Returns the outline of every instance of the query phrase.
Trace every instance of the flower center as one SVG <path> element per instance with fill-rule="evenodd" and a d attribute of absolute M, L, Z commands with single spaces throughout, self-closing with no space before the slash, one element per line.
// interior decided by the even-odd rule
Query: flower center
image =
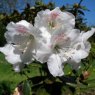
<path fill-rule="evenodd" d="M 54 27 L 56 26 L 54 21 L 51 21 L 49 22 L 48 23 L 50 29 L 56 28 Z"/>
<path fill-rule="evenodd" d="M 60 46 L 59 45 L 55 45 L 54 49 L 57 53 L 61 52 L 58 50 L 60 50 Z"/>
<path fill-rule="evenodd" d="M 55 12 L 51 12 L 50 17 L 48 19 L 48 25 L 50 29 L 54 29 L 58 27 L 55 20 L 56 20 L 56 19 L 59 15 L 59 14 Z"/>
<path fill-rule="evenodd" d="M 34 36 L 33 35 L 29 35 L 29 40 L 32 40 L 30 41 L 34 40 Z"/>

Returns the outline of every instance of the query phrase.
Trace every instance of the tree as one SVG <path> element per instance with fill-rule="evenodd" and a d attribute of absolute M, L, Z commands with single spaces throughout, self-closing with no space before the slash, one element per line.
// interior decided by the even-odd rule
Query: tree
<path fill-rule="evenodd" d="M 34 5 L 37 0 L 0 0 L 0 13 L 7 13 L 8 14 L 13 12 L 13 10 L 21 10 L 19 11 L 23 10 L 27 3 L 29 3 L 32 7 Z"/>

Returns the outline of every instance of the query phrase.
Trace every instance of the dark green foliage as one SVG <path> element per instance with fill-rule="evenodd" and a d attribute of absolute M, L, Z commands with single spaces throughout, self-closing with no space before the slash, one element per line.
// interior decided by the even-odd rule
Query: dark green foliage
<path fill-rule="evenodd" d="M 11 90 L 10 85 L 11 83 L 7 81 L 3 81 L 1 82 L 0 83 L 0 95 L 10 95 L 12 93 Z"/>
<path fill-rule="evenodd" d="M 3 46 L 6 42 L 5 37 L 4 39 L 4 34 L 6 30 L 4 24 L 3 26 L 2 22 L 0 22 L 0 46 Z"/>

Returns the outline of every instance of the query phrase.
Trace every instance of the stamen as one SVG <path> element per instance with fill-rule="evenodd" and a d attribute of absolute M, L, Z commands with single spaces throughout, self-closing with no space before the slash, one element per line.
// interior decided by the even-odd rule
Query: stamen
<path fill-rule="evenodd" d="M 48 23 L 50 28 L 51 29 L 55 27 L 55 23 L 52 21 L 51 21 Z"/>
<path fill-rule="evenodd" d="M 54 48 L 57 53 L 59 53 L 60 52 L 60 48 L 57 44 Z"/>

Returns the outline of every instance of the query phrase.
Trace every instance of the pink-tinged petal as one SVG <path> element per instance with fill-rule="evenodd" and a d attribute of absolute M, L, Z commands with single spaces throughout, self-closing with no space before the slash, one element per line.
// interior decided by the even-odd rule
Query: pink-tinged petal
<path fill-rule="evenodd" d="M 22 33 L 29 32 L 29 28 L 31 27 L 32 29 L 33 26 L 31 24 L 24 20 L 22 20 L 16 23 L 12 22 L 11 22 L 7 25 L 6 29 L 11 32 L 15 32 L 20 33 L 18 32 Z"/>
<path fill-rule="evenodd" d="M 59 29 L 61 27 L 66 28 L 70 28 L 68 29 L 74 28 L 75 23 L 75 19 L 74 15 L 68 12 L 62 12 L 58 7 L 56 8 L 55 9 L 50 11 L 51 10 L 48 10 L 42 11 L 38 13 L 35 19 L 35 27 L 42 28 L 40 27 L 44 27 L 48 30 L 51 31 Z"/>
<path fill-rule="evenodd" d="M 57 12 L 51 12 L 51 18 L 52 20 L 57 18 L 59 15 Z"/>
<path fill-rule="evenodd" d="M 56 45 L 60 45 L 58 46 L 62 45 L 63 46 L 67 44 L 67 42 L 70 46 L 71 39 L 70 38 L 66 33 L 67 32 L 69 32 L 64 29 L 61 28 L 59 29 L 53 32 L 55 33 L 52 34 L 51 41 L 51 42 L 53 46 Z"/>
<path fill-rule="evenodd" d="M 7 30 L 9 30 L 5 33 L 5 37 L 8 43 L 16 45 L 18 47 L 20 48 L 18 49 L 25 49 L 27 47 L 27 43 L 31 40 L 34 39 L 34 35 L 31 34 L 34 34 L 34 29 L 32 25 L 26 21 L 24 20 L 22 20 L 16 23 L 12 22 L 10 22 L 7 26 Z M 37 34 L 36 31 L 35 33 Z"/>
<path fill-rule="evenodd" d="M 27 31 L 27 28 L 21 25 L 17 25 L 16 30 L 17 31 L 21 33 L 27 33 L 28 29 Z"/>

